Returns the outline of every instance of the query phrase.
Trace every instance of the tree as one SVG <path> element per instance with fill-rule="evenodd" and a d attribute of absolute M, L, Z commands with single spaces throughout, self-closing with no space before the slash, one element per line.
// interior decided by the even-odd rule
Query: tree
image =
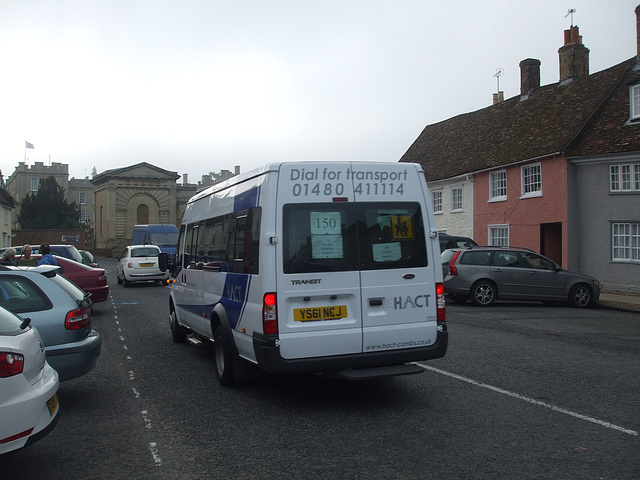
<path fill-rule="evenodd" d="M 79 222 L 80 212 L 78 205 L 74 202 L 68 203 L 65 198 L 65 192 L 63 188 L 57 184 L 54 177 L 50 176 L 40 180 L 38 191 L 35 193 L 27 194 L 22 201 L 20 207 L 20 212 L 17 218 L 19 224 L 22 229 L 49 229 L 72 228 L 80 228 L 81 226 Z"/>

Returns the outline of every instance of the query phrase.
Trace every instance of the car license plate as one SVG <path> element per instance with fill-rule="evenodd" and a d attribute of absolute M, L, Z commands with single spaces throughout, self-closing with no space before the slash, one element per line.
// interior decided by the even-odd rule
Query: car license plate
<path fill-rule="evenodd" d="M 139 266 L 142 267 L 151 267 L 155 266 L 155 263 L 140 263 Z"/>
<path fill-rule="evenodd" d="M 338 319 L 347 317 L 347 305 L 339 305 L 337 306 L 315 307 L 294 309 L 294 321 L 313 321 Z"/>
<path fill-rule="evenodd" d="M 56 411 L 58 407 L 58 400 L 57 393 L 56 393 L 47 401 L 47 405 L 50 415 L 53 416 Z"/>

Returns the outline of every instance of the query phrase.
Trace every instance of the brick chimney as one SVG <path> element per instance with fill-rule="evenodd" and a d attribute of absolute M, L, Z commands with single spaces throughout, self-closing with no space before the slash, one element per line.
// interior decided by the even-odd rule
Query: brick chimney
<path fill-rule="evenodd" d="M 589 49 L 582 44 L 582 37 L 579 33 L 579 27 L 571 25 L 570 29 L 564 31 L 564 45 L 558 50 L 559 56 L 560 78 L 560 82 L 570 79 L 589 75 Z"/>
<path fill-rule="evenodd" d="M 522 61 L 519 64 L 521 72 L 521 96 L 526 97 L 527 96 L 536 89 L 540 87 L 540 67 L 541 63 L 540 60 L 530 58 Z"/>

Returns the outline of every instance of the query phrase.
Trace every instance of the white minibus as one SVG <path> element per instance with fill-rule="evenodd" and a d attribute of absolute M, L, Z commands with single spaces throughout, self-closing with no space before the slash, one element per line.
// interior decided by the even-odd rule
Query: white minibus
<path fill-rule="evenodd" d="M 175 260 L 168 264 L 173 276 L 169 309 L 173 341 L 213 342 L 216 375 L 223 386 L 234 383 L 234 362 L 243 359 L 272 374 L 304 372 L 328 373 L 351 379 L 418 373 L 425 370 L 414 362 L 444 357 L 448 342 L 438 236 L 423 171 L 419 165 L 407 163 L 343 162 L 273 163 L 207 188 L 190 199 L 183 217 Z"/>

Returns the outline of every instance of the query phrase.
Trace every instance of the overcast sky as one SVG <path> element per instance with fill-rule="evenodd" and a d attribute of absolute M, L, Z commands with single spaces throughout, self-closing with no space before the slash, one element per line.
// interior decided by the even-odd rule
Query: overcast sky
<path fill-rule="evenodd" d="M 145 161 L 198 182 L 203 174 L 238 167 L 244 172 L 267 162 L 285 160 L 399 160 L 425 126 L 490 105 L 497 89 L 496 70 L 501 67 L 505 73 L 499 80 L 506 99 L 520 94 L 519 61 L 530 57 L 541 60 L 541 84 L 558 82 L 558 49 L 563 45 L 563 31 L 572 24 L 567 9 L 576 8 L 573 20 L 590 52 L 591 74 L 636 56 L 636 8 L 640 0 L 476 0 L 276 0 L 0 0 L 0 168 L 7 179 L 20 161 L 69 164 L 70 177 L 85 178 L 94 166 L 99 173 Z M 25 150 L 25 140 L 36 148 Z"/>

